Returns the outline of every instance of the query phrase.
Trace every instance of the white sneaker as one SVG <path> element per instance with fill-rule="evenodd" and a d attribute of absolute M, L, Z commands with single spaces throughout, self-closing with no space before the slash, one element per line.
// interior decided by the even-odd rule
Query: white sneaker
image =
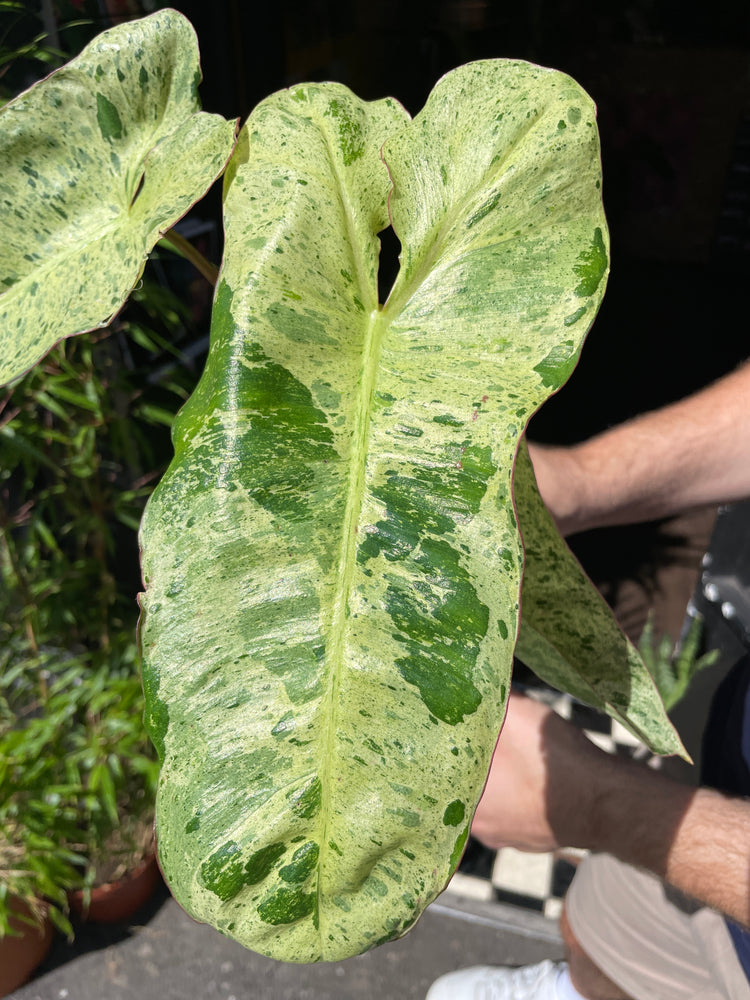
<path fill-rule="evenodd" d="M 478 966 L 461 970 L 442 976 L 433 983 L 424 1000 L 558 1000 L 556 985 L 559 973 L 565 968 L 565 963 L 556 963 L 546 960 L 538 964 L 516 968 L 502 967 Z"/>

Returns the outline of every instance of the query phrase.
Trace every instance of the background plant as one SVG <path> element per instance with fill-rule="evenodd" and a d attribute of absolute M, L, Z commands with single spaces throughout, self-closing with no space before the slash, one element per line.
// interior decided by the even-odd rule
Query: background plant
<path fill-rule="evenodd" d="M 670 711 L 684 696 L 693 677 L 701 670 L 715 663 L 721 654 L 716 649 L 701 653 L 701 642 L 704 625 L 700 616 L 693 617 L 686 632 L 676 645 L 667 633 L 657 638 L 654 627 L 653 615 L 649 615 L 638 644 L 639 651 L 655 681 L 666 709 Z"/>
<path fill-rule="evenodd" d="M 118 630 L 130 634 L 138 613 L 134 598 L 140 584 L 135 533 L 145 502 L 169 454 L 169 427 L 175 410 L 187 397 L 193 376 L 180 357 L 180 350 L 195 336 L 187 329 L 188 309 L 170 290 L 149 280 L 135 294 L 129 315 L 105 330 L 59 344 L 40 365 L 0 397 L 0 446 L 3 458 L 0 474 L 0 516 L 2 565 L 5 585 L 0 601 L 3 614 L 0 635 L 16 631 L 21 621 L 32 652 L 48 641 L 66 648 L 107 648 Z M 165 375 L 153 376 L 166 363 Z"/>
<path fill-rule="evenodd" d="M 94 22 L 91 18 L 81 16 L 82 11 L 71 8 L 67 17 L 59 18 L 59 46 L 53 45 L 37 13 L 30 4 L 13 0 L 0 0 L 0 104 L 14 97 L 18 92 L 31 85 L 40 77 L 61 65 L 65 60 L 80 49 L 96 30 Z"/>
<path fill-rule="evenodd" d="M 152 823 L 157 771 L 154 751 L 142 725 L 143 702 L 136 634 L 139 578 L 137 528 L 146 501 L 170 454 L 169 429 L 175 409 L 186 399 L 194 380 L 193 364 L 182 351 L 197 342 L 188 296 L 181 300 L 169 287 L 170 280 L 187 285 L 192 269 L 176 261 L 158 262 L 134 294 L 126 313 L 106 329 L 58 345 L 40 365 L 0 396 L 0 827 L 5 831 L 0 850 L 0 893 L 48 899 L 57 925 L 70 934 L 65 911 L 65 890 L 119 874 L 143 849 Z M 7 910 L 0 905 L 0 933 L 7 928 Z"/>

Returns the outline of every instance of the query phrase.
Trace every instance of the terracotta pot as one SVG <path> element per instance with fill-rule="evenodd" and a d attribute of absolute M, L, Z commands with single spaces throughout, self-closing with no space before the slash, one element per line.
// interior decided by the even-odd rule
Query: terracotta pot
<path fill-rule="evenodd" d="M 4 997 L 25 983 L 46 956 L 52 943 L 54 934 L 51 923 L 46 916 L 41 926 L 32 926 L 12 915 L 31 916 L 31 910 L 25 902 L 19 899 L 13 899 L 10 904 L 11 914 L 9 920 L 11 926 L 19 935 L 7 935 L 0 938 L 0 997 Z"/>
<path fill-rule="evenodd" d="M 155 856 L 151 855 L 142 862 L 131 872 L 114 882 L 94 887 L 91 891 L 89 907 L 85 907 L 83 891 L 77 890 L 70 893 L 69 898 L 71 909 L 84 920 L 100 923 L 114 923 L 127 920 L 150 899 L 160 880 L 160 874 Z"/>

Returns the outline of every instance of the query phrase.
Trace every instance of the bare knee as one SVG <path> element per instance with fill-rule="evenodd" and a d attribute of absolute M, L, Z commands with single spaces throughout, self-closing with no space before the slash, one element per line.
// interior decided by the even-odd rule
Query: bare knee
<path fill-rule="evenodd" d="M 575 936 L 568 920 L 564 906 L 559 924 L 565 948 L 572 983 L 576 990 L 587 1000 L 633 1000 L 625 993 L 598 968 L 583 949 Z"/>

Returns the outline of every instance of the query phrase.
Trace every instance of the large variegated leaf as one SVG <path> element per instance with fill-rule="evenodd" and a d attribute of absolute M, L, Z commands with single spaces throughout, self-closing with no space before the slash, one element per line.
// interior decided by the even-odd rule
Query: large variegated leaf
<path fill-rule="evenodd" d="M 522 622 L 516 649 L 518 658 L 554 687 L 567 692 L 618 720 L 638 738 L 659 754 L 685 754 L 684 748 L 667 715 L 653 680 L 636 650 L 618 626 L 604 600 L 588 578 L 557 530 L 539 495 L 527 447 L 522 440 L 514 472 L 514 495 L 519 525 L 524 541 L 525 565 L 522 589 Z"/>
<path fill-rule="evenodd" d="M 404 932 L 445 884 L 460 857 L 503 715 L 517 626 L 521 553 L 510 491 L 514 453 L 529 414 L 567 377 L 603 292 L 607 258 L 593 105 L 569 77 L 526 64 L 492 61 L 469 65 L 444 77 L 413 124 L 393 101 L 365 104 L 338 85 L 304 86 L 271 97 L 256 109 L 243 131 L 227 176 L 225 257 L 215 304 L 210 355 L 201 383 L 175 424 L 176 459 L 148 505 L 142 532 L 145 595 L 142 633 L 148 724 L 164 761 L 156 816 L 161 864 L 175 896 L 189 912 L 262 953 L 297 962 L 344 958 Z M 403 268 L 385 307 L 378 307 L 376 288 L 377 253 L 391 180 L 390 210 L 403 247 Z"/>
<path fill-rule="evenodd" d="M 61 338 L 104 324 L 119 310 L 143 270 L 146 256 L 159 238 L 200 198 L 223 169 L 234 142 L 234 123 L 198 111 L 197 86 L 200 76 L 197 45 L 193 29 L 183 16 L 168 10 L 103 32 L 77 58 L 0 109 L 0 384 L 22 374 Z"/>

